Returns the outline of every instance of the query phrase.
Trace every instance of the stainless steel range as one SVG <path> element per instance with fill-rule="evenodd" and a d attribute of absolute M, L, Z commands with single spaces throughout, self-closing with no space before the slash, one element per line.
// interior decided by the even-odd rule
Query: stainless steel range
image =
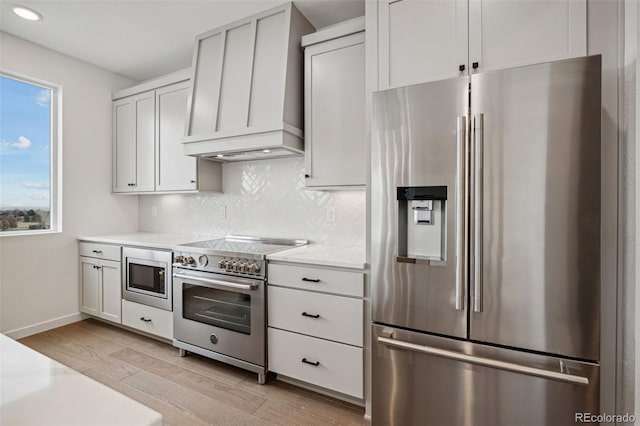
<path fill-rule="evenodd" d="M 264 384 L 266 379 L 266 338 L 265 303 L 267 271 L 265 258 L 268 254 L 306 244 L 304 240 L 267 239 L 250 237 L 230 236 L 223 239 L 204 241 L 176 246 L 174 253 L 173 273 L 174 331 L 173 345 L 180 348 L 180 356 L 186 356 L 189 351 L 258 373 L 258 382 Z"/>

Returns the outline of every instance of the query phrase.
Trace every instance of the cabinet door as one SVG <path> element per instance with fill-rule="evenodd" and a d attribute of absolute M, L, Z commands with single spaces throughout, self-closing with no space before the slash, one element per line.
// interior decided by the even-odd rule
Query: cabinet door
<path fill-rule="evenodd" d="M 100 261 L 100 265 L 99 274 L 101 279 L 100 300 L 100 309 L 99 316 L 104 319 L 119 323 L 121 323 L 121 306 L 122 300 L 121 277 L 121 266 L 120 262 L 106 261 Z"/>
<path fill-rule="evenodd" d="M 156 191 L 196 190 L 196 158 L 184 155 L 181 139 L 185 134 L 185 127 L 187 106 L 189 91 L 189 82 L 182 82 L 156 90 L 156 131 L 157 135 L 156 170 Z"/>
<path fill-rule="evenodd" d="M 139 192 L 154 191 L 155 183 L 155 91 L 150 91 L 133 97 L 133 105 L 135 117 L 135 140 L 136 144 L 135 153 L 135 166 L 136 168 L 134 186 L 133 185 L 134 192 Z"/>
<path fill-rule="evenodd" d="M 379 85 L 382 89 L 467 75 L 468 49 L 468 0 L 381 0 L 379 5 Z M 460 71 L 462 64 L 466 69 Z"/>
<path fill-rule="evenodd" d="M 586 55 L 587 37 L 586 0 L 469 0 L 469 63 L 478 63 L 477 71 L 485 71 L 569 58 Z"/>
<path fill-rule="evenodd" d="M 359 33 L 311 46 L 305 49 L 305 144 L 307 187 L 322 186 L 352 186 L 365 184 L 365 155 L 364 151 L 365 129 L 365 56 L 364 33 Z"/>
<path fill-rule="evenodd" d="M 81 281 L 80 310 L 85 313 L 98 316 L 99 312 L 100 283 L 99 260 L 80 256 L 80 275 Z"/>
<path fill-rule="evenodd" d="M 113 102 L 113 192 L 132 192 L 135 181 L 135 122 L 133 101 L 132 98 L 125 98 Z"/>

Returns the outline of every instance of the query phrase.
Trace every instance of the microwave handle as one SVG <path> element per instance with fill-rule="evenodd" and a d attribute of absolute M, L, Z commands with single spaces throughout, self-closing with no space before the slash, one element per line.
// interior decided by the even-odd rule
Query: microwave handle
<path fill-rule="evenodd" d="M 173 276 L 175 278 L 185 279 L 199 282 L 212 285 L 230 288 L 246 290 L 253 290 L 258 287 L 259 283 L 246 284 L 242 284 L 219 280 L 189 276 L 184 274 L 174 273 Z"/>

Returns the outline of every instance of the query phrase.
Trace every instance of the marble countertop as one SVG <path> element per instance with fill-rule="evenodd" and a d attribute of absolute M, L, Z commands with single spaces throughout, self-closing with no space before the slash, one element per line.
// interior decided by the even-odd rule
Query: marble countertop
<path fill-rule="evenodd" d="M 0 334 L 0 424 L 5 426 L 16 425 L 81 425 L 85 426 L 110 425 L 145 425 L 160 426 L 164 423 L 161 414 L 81 374 L 5 336 Z"/>
<path fill-rule="evenodd" d="M 309 244 L 309 245 L 282 251 L 268 255 L 267 259 L 271 261 L 277 261 L 339 267 L 358 269 L 365 269 L 367 266 L 366 261 L 365 248 L 358 246 L 345 246 L 331 245 Z"/>
<path fill-rule="evenodd" d="M 137 233 L 99 236 L 79 236 L 78 239 L 84 241 L 135 246 L 162 249 L 173 249 L 176 245 L 205 240 L 213 239 L 213 237 L 188 235 L 140 232 L 139 232 Z"/>

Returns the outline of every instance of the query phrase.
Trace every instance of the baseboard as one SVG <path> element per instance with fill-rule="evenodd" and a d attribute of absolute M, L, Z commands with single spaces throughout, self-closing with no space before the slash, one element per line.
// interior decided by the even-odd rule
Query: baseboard
<path fill-rule="evenodd" d="M 73 314 L 57 318 L 14 330 L 2 333 L 15 340 L 63 326 L 88 318 L 88 316 L 79 312 Z"/>

